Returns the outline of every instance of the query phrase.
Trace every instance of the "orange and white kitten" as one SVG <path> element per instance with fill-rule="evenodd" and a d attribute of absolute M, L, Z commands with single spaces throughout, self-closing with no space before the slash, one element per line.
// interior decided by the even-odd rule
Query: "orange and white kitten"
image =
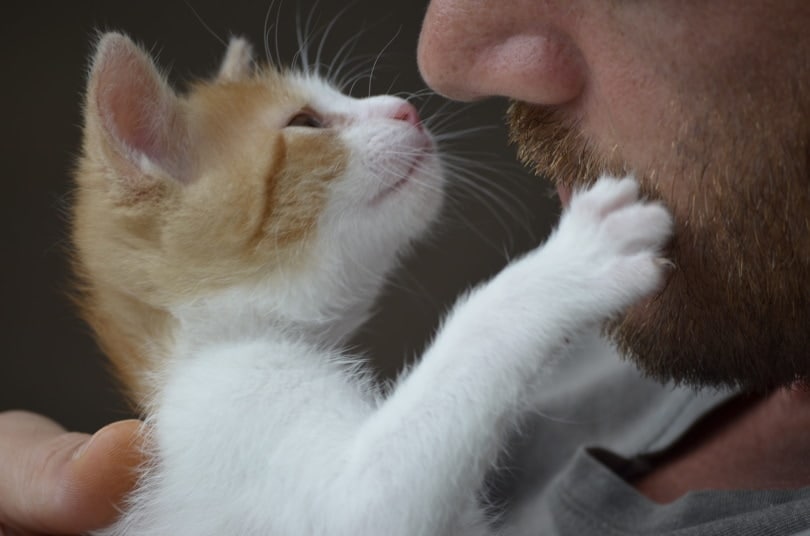
<path fill-rule="evenodd" d="M 135 401 L 145 412 L 151 459 L 119 522 L 98 534 L 174 536 L 237 535 L 423 536 L 492 534 L 475 497 L 508 432 L 528 407 L 548 365 L 566 353 L 567 343 L 655 289 L 663 275 L 657 252 L 670 233 L 671 220 L 662 206 L 640 202 L 634 180 L 602 178 L 590 191 L 577 193 L 547 244 L 518 260 L 458 302 L 417 365 L 385 396 L 341 345 L 364 320 L 384 280 L 408 246 L 426 232 L 442 206 L 445 177 L 433 141 L 411 104 L 389 95 L 353 100 L 313 74 L 255 68 L 247 42 L 232 40 L 217 79 L 198 83 L 185 95 L 176 94 L 144 51 L 118 33 L 101 38 L 92 65 L 85 109 L 84 150 L 78 171 L 74 227 L 77 269 L 83 282 L 83 311 Z"/>

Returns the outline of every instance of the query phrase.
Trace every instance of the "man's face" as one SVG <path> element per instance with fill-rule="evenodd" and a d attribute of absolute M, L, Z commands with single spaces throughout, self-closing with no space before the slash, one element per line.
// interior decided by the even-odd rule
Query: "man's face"
<path fill-rule="evenodd" d="M 647 373 L 661 380 L 672 379 L 698 385 L 730 385 L 762 390 L 810 377 L 810 31 L 810 4 L 805 0 L 727 2 L 723 0 L 600 0 L 433 0 L 426 16 L 419 48 L 420 67 L 427 82 L 442 94 L 465 100 L 500 94 L 515 100 L 510 110 L 511 133 L 523 160 L 559 186 L 561 194 L 591 182 L 602 172 L 635 174 L 647 195 L 665 201 L 676 217 L 676 235 L 668 254 L 677 267 L 660 294 L 637 306 L 609 328 L 619 346 Z"/>

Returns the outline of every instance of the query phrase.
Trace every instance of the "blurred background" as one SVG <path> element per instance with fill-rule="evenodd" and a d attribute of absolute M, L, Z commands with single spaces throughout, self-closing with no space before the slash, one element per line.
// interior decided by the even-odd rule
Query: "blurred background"
<path fill-rule="evenodd" d="M 328 61 L 350 40 L 354 39 L 346 67 L 367 75 L 376 61 L 373 80 L 359 78 L 352 91 L 357 96 L 385 92 L 407 94 L 425 89 L 416 66 L 416 43 L 427 0 L 378 1 L 300 0 L 168 0 L 53 2 L 12 2 L 4 4 L 0 36 L 3 73 L 0 101 L 3 105 L 2 168 L 5 192 L 2 196 L 2 280 L 4 300 L 0 365 L 0 409 L 26 409 L 44 413 L 71 429 L 90 432 L 110 421 L 132 416 L 86 327 L 77 317 L 67 294 L 70 286 L 68 229 L 72 168 L 80 147 L 82 97 L 89 57 L 98 30 L 120 30 L 152 50 L 179 90 L 194 79 L 214 74 L 230 34 L 246 36 L 261 52 L 266 41 L 271 51 L 289 63 L 298 48 L 295 30 L 308 28 L 317 44 L 328 25 L 335 22 L 323 46 Z M 415 357 L 432 334 L 440 317 L 461 291 L 493 274 L 511 258 L 541 241 L 560 211 L 547 183 L 526 174 L 515 162 L 503 125 L 506 103 L 498 99 L 472 105 L 448 104 L 438 96 L 413 100 L 430 125 L 442 133 L 454 133 L 443 148 L 452 156 L 455 177 L 441 226 L 394 277 L 379 304 L 379 314 L 358 335 L 354 345 L 372 357 L 382 376 L 390 376 Z"/>

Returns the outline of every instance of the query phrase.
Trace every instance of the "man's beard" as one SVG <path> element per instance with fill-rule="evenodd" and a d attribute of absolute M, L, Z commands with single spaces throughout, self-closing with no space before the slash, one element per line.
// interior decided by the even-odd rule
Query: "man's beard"
<path fill-rule="evenodd" d="M 574 189 L 588 186 L 602 173 L 621 175 L 634 170 L 644 197 L 661 200 L 673 210 L 676 222 L 674 239 L 663 254 L 677 266 L 661 291 L 621 316 L 606 323 L 606 332 L 624 355 L 636 363 L 643 372 L 656 379 L 697 386 L 727 386 L 760 392 L 810 379 L 810 181 L 808 159 L 809 122 L 794 115 L 768 132 L 754 131 L 742 113 L 721 115 L 715 111 L 681 127 L 671 155 L 655 169 L 633 170 L 619 157 L 620 149 L 602 155 L 572 125 L 566 124 L 555 110 L 513 102 L 509 112 L 511 135 L 522 161 L 558 185 Z M 657 177 L 671 176 L 678 195 L 661 190 Z"/>

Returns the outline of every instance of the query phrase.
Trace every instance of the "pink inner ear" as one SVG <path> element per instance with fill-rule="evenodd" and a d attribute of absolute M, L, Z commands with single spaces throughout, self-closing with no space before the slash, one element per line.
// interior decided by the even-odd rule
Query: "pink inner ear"
<path fill-rule="evenodd" d="M 183 132 L 172 132 L 173 127 L 179 128 L 176 98 L 173 92 L 165 83 L 151 61 L 133 43 L 123 36 L 107 37 L 101 43 L 93 78 L 97 108 L 101 125 L 117 151 L 143 172 L 154 171 L 148 167 L 156 167 L 180 180 L 178 165 L 182 158 L 178 151 L 183 143 L 177 143 L 183 136 Z"/>
<path fill-rule="evenodd" d="M 102 87 L 99 105 L 106 127 L 119 143 L 134 153 L 145 156 L 157 164 L 166 159 L 167 155 L 165 128 L 161 123 L 161 115 L 165 115 L 167 111 L 159 112 L 153 108 L 162 108 L 159 95 L 149 80 L 122 80 L 116 77 L 108 87 Z"/>

